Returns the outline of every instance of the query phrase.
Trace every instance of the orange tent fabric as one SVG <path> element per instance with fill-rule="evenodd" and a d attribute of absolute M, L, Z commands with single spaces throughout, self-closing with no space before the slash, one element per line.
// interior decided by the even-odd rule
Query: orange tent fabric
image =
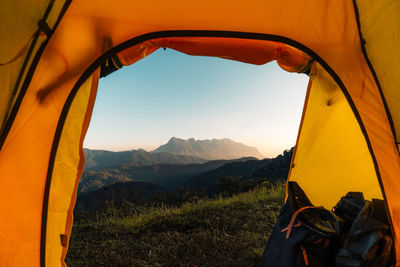
<path fill-rule="evenodd" d="M 400 160 L 397 146 L 400 121 L 400 108 L 395 86 L 400 83 L 399 61 L 395 59 L 400 38 L 398 2 L 365 0 L 311 1 L 254 1 L 250 4 L 240 1 L 171 1 L 141 2 L 124 0 L 108 1 L 84 1 L 42 0 L 34 5 L 28 1 L 5 1 L 0 12 L 0 166 L 0 266 L 56 266 L 63 265 L 72 223 L 72 212 L 83 164 L 82 142 L 89 120 L 95 97 L 100 65 L 109 58 L 117 57 L 125 64 L 133 63 L 160 47 L 170 47 L 191 55 L 216 56 L 260 65 L 276 58 L 284 70 L 301 71 L 309 64 L 309 56 L 315 60 L 301 127 L 289 179 L 297 180 L 313 198 L 329 206 L 334 198 L 348 188 L 362 188 L 370 197 L 377 196 L 385 199 L 395 241 L 396 255 L 400 254 L 400 179 Z M 335 193 L 328 198 L 321 198 L 319 188 L 335 181 Z M 314 158 L 322 151 L 328 154 L 332 164 Z M 346 168 L 353 166 L 351 174 L 332 170 Z M 314 128 L 319 135 L 313 142 L 310 136 Z M 308 174 L 319 179 L 313 183 L 306 179 Z M 350 129 L 348 136 L 343 133 L 343 124 Z M 400 259 L 396 256 L 396 264 L 400 267 Z M 339 160 L 346 154 L 348 161 Z"/>

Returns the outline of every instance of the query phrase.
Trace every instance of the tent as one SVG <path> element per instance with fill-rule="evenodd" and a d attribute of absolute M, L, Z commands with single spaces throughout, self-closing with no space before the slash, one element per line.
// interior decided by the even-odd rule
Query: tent
<path fill-rule="evenodd" d="M 0 266 L 63 266 L 73 219 L 72 214 L 76 197 L 77 185 L 82 172 L 84 159 L 82 144 L 89 122 L 96 95 L 97 84 L 100 76 L 141 59 L 161 47 L 173 48 L 188 54 L 214 56 L 256 64 L 262 64 L 275 59 L 288 71 L 309 72 L 310 80 L 300 129 L 288 180 L 299 182 L 314 204 L 330 208 L 346 192 L 352 190 L 362 191 L 366 197 L 384 198 L 395 242 L 396 265 L 400 266 L 400 157 L 398 144 L 400 137 L 400 94 L 396 93 L 400 80 L 400 1 L 386 0 L 337 0 L 333 1 L 309 0 L 196 1 L 60 0 L 14 1 L 4 0 L 0 12 Z"/>

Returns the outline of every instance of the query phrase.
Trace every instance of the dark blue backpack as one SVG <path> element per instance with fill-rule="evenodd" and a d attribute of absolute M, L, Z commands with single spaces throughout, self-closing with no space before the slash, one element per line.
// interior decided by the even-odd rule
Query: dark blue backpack
<path fill-rule="evenodd" d="M 335 258 L 334 252 L 338 250 L 337 246 L 340 233 L 339 218 L 332 212 L 321 207 L 314 207 L 303 191 L 296 182 L 288 182 L 288 198 L 281 210 L 278 220 L 272 232 L 264 252 L 262 266 L 269 267 L 318 266 L 322 267 L 327 266 L 334 266 Z"/>

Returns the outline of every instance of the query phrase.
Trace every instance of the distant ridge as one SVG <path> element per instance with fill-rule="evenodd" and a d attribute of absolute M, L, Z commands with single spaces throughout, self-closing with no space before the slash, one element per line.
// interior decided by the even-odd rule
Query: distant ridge
<path fill-rule="evenodd" d="M 223 165 L 222 166 L 212 170 L 204 172 L 191 179 L 187 180 L 184 186 L 191 188 L 192 190 L 196 190 L 201 187 L 205 187 L 207 189 L 216 191 L 219 180 L 223 177 L 231 176 L 240 179 L 256 179 L 263 178 L 272 181 L 285 181 L 288 175 L 290 164 L 293 152 L 293 147 L 289 150 L 285 150 L 282 154 L 270 159 L 268 158 L 261 160 L 253 160 L 230 162 Z"/>
<path fill-rule="evenodd" d="M 136 204 L 144 205 L 150 201 L 157 192 L 162 192 L 166 194 L 173 192 L 178 192 L 185 188 L 197 193 L 201 189 L 205 190 L 209 195 L 214 196 L 220 192 L 219 183 L 222 178 L 230 177 L 239 180 L 243 185 L 251 187 L 252 183 L 260 183 L 260 181 L 285 181 L 288 175 L 293 149 L 293 147 L 274 158 L 259 160 L 250 157 L 232 160 L 217 160 L 211 161 L 201 164 L 158 164 L 147 166 L 132 166 L 129 164 L 118 165 L 108 169 L 84 171 L 80 184 L 79 183 L 77 209 L 90 210 L 103 209 L 106 201 L 111 201 L 116 204 L 120 204 L 125 200 L 133 202 Z"/>
<path fill-rule="evenodd" d="M 85 148 L 84 151 L 86 159 L 85 162 L 85 171 L 102 169 L 110 167 L 117 165 L 128 164 L 131 166 L 145 166 L 157 164 L 161 163 L 176 164 L 187 164 L 204 163 L 208 160 L 192 156 L 177 155 L 170 153 L 165 152 L 157 153 L 149 153 L 143 149 L 115 152 L 103 150 L 93 150 Z"/>
<path fill-rule="evenodd" d="M 152 151 L 152 153 L 166 152 L 171 153 L 176 155 L 191 156 L 210 160 L 223 159 L 232 159 L 246 157 L 255 157 L 259 159 L 264 158 L 257 148 L 249 146 L 239 143 L 227 138 L 221 139 L 201 140 L 197 140 L 193 138 L 187 139 L 188 140 L 173 137 L 165 144 Z"/>

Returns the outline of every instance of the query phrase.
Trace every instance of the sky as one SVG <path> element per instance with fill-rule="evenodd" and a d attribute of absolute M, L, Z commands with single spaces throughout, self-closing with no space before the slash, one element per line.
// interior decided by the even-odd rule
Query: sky
<path fill-rule="evenodd" d="M 260 66 L 211 57 L 188 56 L 170 49 L 160 50 L 130 66 L 124 67 L 104 78 L 100 79 L 97 96 L 91 121 L 85 140 L 84 147 L 92 149 L 101 149 L 118 151 L 143 148 L 150 151 L 165 143 L 172 137 L 201 139 L 226 138 L 255 147 L 266 157 L 273 157 L 294 146 L 296 141 L 308 80 L 307 75 L 290 73 L 283 70 L 274 62 Z"/>

